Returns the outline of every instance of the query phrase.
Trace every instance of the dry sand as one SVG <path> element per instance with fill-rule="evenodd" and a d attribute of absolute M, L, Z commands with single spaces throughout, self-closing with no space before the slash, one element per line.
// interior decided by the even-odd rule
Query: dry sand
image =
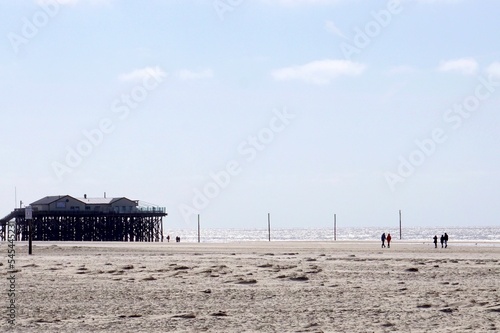
<path fill-rule="evenodd" d="M 483 332 L 500 330 L 500 247 L 498 243 L 480 244 L 452 244 L 446 249 L 435 249 L 433 244 L 413 243 L 394 241 L 390 249 L 381 249 L 379 242 L 258 242 L 219 244 L 163 243 L 35 243 L 34 256 L 28 256 L 26 243 L 16 243 L 16 289 L 17 315 L 15 325 L 8 325 L 6 307 L 2 306 L 0 331 L 29 332 L 344 332 Z M 0 248 L 2 254 L 0 276 L 6 286 L 7 267 L 7 250 L 5 242 Z M 3 305 L 7 304 L 7 295 L 2 291 Z"/>

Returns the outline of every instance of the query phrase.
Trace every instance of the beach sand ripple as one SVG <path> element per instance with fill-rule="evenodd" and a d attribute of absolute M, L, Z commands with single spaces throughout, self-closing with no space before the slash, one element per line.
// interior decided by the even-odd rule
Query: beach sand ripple
<path fill-rule="evenodd" d="M 17 247 L 16 292 L 17 312 L 16 324 L 12 327 L 4 319 L 0 323 L 0 331 L 26 332 L 325 332 L 480 332 L 500 330 L 500 246 L 451 245 L 446 249 L 434 249 L 433 245 L 395 242 L 390 249 L 382 249 L 374 242 L 249 242 L 232 244 L 144 243 L 37 243 L 32 256 L 26 255 L 27 249 L 21 242 Z M 4 264 L 0 270 L 0 277 L 10 274 Z"/>

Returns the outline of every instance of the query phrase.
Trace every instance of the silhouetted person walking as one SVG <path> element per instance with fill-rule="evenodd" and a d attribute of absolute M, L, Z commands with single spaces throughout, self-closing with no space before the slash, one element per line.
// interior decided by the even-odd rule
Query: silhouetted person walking
<path fill-rule="evenodd" d="M 385 244 L 386 236 L 384 232 L 381 236 L 382 246 L 380 247 L 384 248 L 386 247 Z"/>
<path fill-rule="evenodd" d="M 444 240 L 445 248 L 447 248 L 448 236 L 448 235 L 446 232 L 444 235 Z"/>
<path fill-rule="evenodd" d="M 443 249 L 444 246 L 444 235 L 441 235 L 440 240 L 440 242 Z"/>
<path fill-rule="evenodd" d="M 435 244 L 435 248 L 437 248 L 437 242 L 438 238 L 436 234 L 433 238 L 434 244 Z"/>
<path fill-rule="evenodd" d="M 390 248 L 390 243 L 392 238 L 390 234 L 391 233 L 389 233 L 386 238 L 387 242 L 387 247 Z"/>

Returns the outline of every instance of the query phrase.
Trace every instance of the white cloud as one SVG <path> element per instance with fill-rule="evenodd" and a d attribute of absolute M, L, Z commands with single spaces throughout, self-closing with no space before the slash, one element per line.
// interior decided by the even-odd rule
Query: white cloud
<path fill-rule="evenodd" d="M 500 78 L 500 62 L 494 62 L 488 67 L 486 71 L 488 75 L 489 75 Z"/>
<path fill-rule="evenodd" d="M 310 5 L 323 5 L 336 4 L 343 0 L 260 0 L 263 2 L 267 4 L 272 4 L 286 6 L 291 6 Z"/>
<path fill-rule="evenodd" d="M 140 82 L 145 79 L 153 76 L 154 77 L 164 77 L 167 75 L 166 74 L 160 67 L 156 66 L 157 67 L 148 67 L 141 69 L 137 69 L 133 71 L 126 73 L 122 74 L 119 76 L 119 80 L 126 82 L 135 82 L 139 81 Z"/>
<path fill-rule="evenodd" d="M 41 6 L 46 5 L 52 5 L 56 2 L 60 5 L 64 6 L 65 5 L 75 5 L 79 3 L 88 3 L 93 5 L 97 5 L 108 4 L 114 0 L 35 0 L 36 4 Z"/>
<path fill-rule="evenodd" d="M 421 3 L 448 3 L 452 4 L 457 3 L 462 1 L 464 0 L 413 0 L 413 1 Z"/>
<path fill-rule="evenodd" d="M 342 3 L 347 3 L 354 0 L 259 0 L 262 2 L 269 5 L 278 5 L 292 7 L 292 6 L 313 5 L 332 5 Z M 399 0 L 407 2 L 428 3 L 447 3 L 452 4 L 460 2 L 465 0 Z"/>
<path fill-rule="evenodd" d="M 402 65 L 398 66 L 396 66 L 390 69 L 388 72 L 390 75 L 394 75 L 411 74 L 416 72 L 417 70 L 414 68 L 410 66 Z"/>
<path fill-rule="evenodd" d="M 77 3 L 79 1 L 77 0 L 36 0 L 35 3 L 40 6 L 46 5 L 50 5 L 56 3 L 60 5 L 73 5 Z"/>
<path fill-rule="evenodd" d="M 210 69 L 206 69 L 202 71 L 197 72 L 185 69 L 178 71 L 178 77 L 182 80 L 196 80 L 201 79 L 212 78 L 214 74 L 212 70 Z"/>
<path fill-rule="evenodd" d="M 459 72 L 464 75 L 473 75 L 477 72 L 478 65 L 475 59 L 471 58 L 461 58 L 463 59 L 458 59 L 446 61 L 441 62 L 437 70 L 443 72 L 448 72 L 452 71 Z"/>
<path fill-rule="evenodd" d="M 327 59 L 325 60 L 314 61 L 304 65 L 288 67 L 274 70 L 271 73 L 274 79 L 279 81 L 292 80 L 302 80 L 308 83 L 322 85 L 330 83 L 330 81 L 342 75 L 351 75 L 349 76 L 359 75 L 363 72 L 366 66 L 362 64 L 346 60 L 333 60 Z"/>
<path fill-rule="evenodd" d="M 336 36 L 346 39 L 348 39 L 348 37 L 344 34 L 342 32 L 335 24 L 333 21 L 328 20 L 325 24 L 325 29 L 330 33 Z"/>

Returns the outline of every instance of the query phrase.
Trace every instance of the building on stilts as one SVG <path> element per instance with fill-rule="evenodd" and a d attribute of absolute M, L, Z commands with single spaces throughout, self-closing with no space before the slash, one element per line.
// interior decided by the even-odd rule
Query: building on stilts
<path fill-rule="evenodd" d="M 125 197 L 107 198 L 105 194 L 103 198 L 88 198 L 86 194 L 80 199 L 69 195 L 46 196 L 30 204 L 32 215 L 32 240 L 37 241 L 105 241 L 156 242 L 163 241 L 163 217 L 167 216 L 166 208 L 144 203 L 137 200 L 131 200 Z M 0 239 L 5 240 L 14 234 L 14 240 L 25 241 L 29 238 L 25 208 L 17 208 L 9 214 L 0 220 Z"/>

